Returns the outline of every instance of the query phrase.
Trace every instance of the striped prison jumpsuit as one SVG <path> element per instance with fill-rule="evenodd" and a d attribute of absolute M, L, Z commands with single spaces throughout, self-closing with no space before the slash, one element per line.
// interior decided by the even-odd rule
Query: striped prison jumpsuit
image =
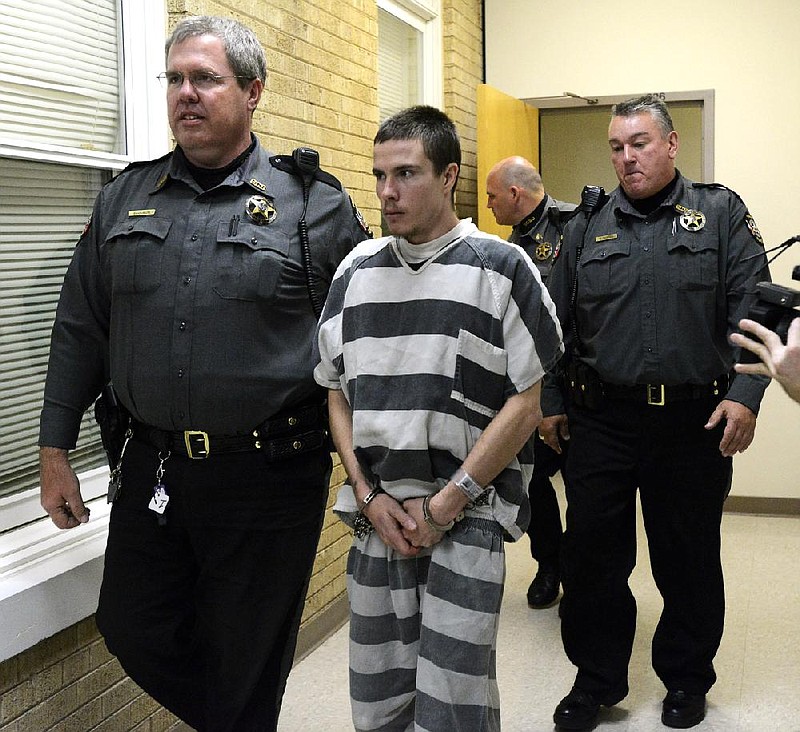
<path fill-rule="evenodd" d="M 342 389 L 352 411 L 354 451 L 364 472 L 398 501 L 434 493 L 445 485 L 508 398 L 535 385 L 561 355 L 561 333 L 551 301 L 530 258 L 518 247 L 478 231 L 469 219 L 435 241 L 415 247 L 393 236 L 361 243 L 345 258 L 334 277 L 318 330 L 319 361 L 314 378 L 327 389 Z M 350 692 L 354 726 L 358 731 L 475 732 L 499 730 L 499 699 L 495 671 L 495 647 L 505 571 L 503 540 L 520 538 L 530 517 L 526 491 L 533 462 L 529 445 L 496 478 L 462 520 L 437 545 L 410 559 L 386 547 L 375 532 L 354 540 L 348 560 L 348 590 L 350 602 Z M 358 511 L 351 486 L 339 490 L 335 511 L 350 525 Z"/>

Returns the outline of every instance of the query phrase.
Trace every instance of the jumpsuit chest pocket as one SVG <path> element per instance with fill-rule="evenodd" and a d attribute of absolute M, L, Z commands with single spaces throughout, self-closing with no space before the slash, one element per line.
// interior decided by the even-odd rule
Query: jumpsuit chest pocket
<path fill-rule="evenodd" d="M 578 292 L 581 300 L 598 301 L 608 300 L 626 291 L 630 280 L 630 241 L 626 239 L 615 239 L 599 242 L 587 241 L 580 260 L 578 278 Z"/>
<path fill-rule="evenodd" d="M 458 337 L 454 377 L 451 398 L 461 403 L 466 411 L 476 413 L 487 419 L 493 418 L 502 407 L 508 360 L 506 351 L 486 341 L 469 331 L 460 329 Z M 468 420 L 472 425 L 477 422 L 468 416 Z"/>
<path fill-rule="evenodd" d="M 162 262 L 164 254 L 164 244 L 172 224 L 172 220 L 161 217 L 148 216 L 128 219 L 117 224 L 111 229 L 103 244 L 104 252 L 110 259 L 111 281 L 112 292 L 125 294 L 150 292 L 160 287 L 162 276 Z"/>
<path fill-rule="evenodd" d="M 215 266 L 216 270 L 213 290 L 220 298 L 233 300 L 264 301 L 275 297 L 282 274 L 289 263 L 290 238 L 274 226 L 260 226 L 241 221 L 238 225 L 235 232 L 231 234 L 228 222 L 221 223 L 218 230 Z"/>
<path fill-rule="evenodd" d="M 707 226 L 700 232 L 686 232 L 682 231 L 670 240 L 667 246 L 668 258 L 668 275 L 670 283 L 675 289 L 689 291 L 711 290 L 716 288 L 718 281 L 718 256 L 719 237 Z"/>

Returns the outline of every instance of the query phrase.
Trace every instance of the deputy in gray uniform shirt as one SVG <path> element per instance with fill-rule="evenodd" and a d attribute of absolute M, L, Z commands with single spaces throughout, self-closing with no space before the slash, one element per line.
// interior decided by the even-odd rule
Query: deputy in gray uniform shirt
<path fill-rule="evenodd" d="M 315 170 L 313 155 L 271 156 L 251 133 L 252 115 L 260 100 L 266 76 L 266 57 L 253 32 L 233 20 L 204 17 L 182 20 L 167 43 L 165 82 L 170 125 L 177 143 L 175 151 L 159 160 L 132 165 L 101 191 L 66 276 L 54 326 L 40 431 L 42 504 L 59 528 L 71 528 L 89 520 L 67 452 L 76 445 L 81 416 L 110 378 L 131 426 L 113 504 L 97 622 L 108 646 L 134 681 L 164 706 L 197 730 L 275 730 L 326 502 L 331 465 L 322 413 L 323 394 L 312 378 L 312 342 L 317 316 L 336 266 L 355 243 L 368 237 L 346 192 L 334 177 Z M 297 221 L 305 217 L 309 250 L 305 256 Z"/>
<path fill-rule="evenodd" d="M 734 192 L 720 185 L 693 183 L 675 169 L 679 140 L 665 103 L 648 95 L 619 104 L 613 110 L 608 135 L 611 157 L 620 185 L 588 220 L 583 210 L 570 221 L 549 284 L 568 341 L 566 379 L 568 398 L 564 405 L 561 390 L 548 388 L 541 402 L 545 419 L 539 429 L 553 449 L 558 449 L 557 433 L 571 438 L 566 465 L 568 509 L 563 558 L 562 636 L 566 653 L 578 670 L 573 689 L 556 707 L 554 720 L 561 729 L 593 729 L 600 706 L 614 705 L 628 694 L 628 668 L 636 625 L 636 603 L 627 582 L 636 562 L 636 505 L 638 488 L 653 576 L 665 604 L 652 641 L 652 665 L 667 691 L 662 703 L 661 722 L 672 728 L 690 728 L 704 719 L 707 693 L 716 680 L 713 662 L 723 631 L 725 604 L 720 548 L 722 506 L 731 484 L 733 456 L 750 446 L 767 378 L 733 373 L 737 352 L 728 339 L 753 299 L 755 281 L 767 278 L 762 239 L 745 205 Z"/>
<path fill-rule="evenodd" d="M 554 260 L 554 255 L 562 240 L 564 224 L 576 207 L 572 204 L 557 200 L 546 193 L 541 176 L 532 163 L 522 156 L 513 156 L 496 163 L 489 172 L 486 179 L 487 205 L 492 211 L 498 224 L 513 226 L 510 241 L 522 247 L 535 263 L 544 283 L 546 283 Z M 539 438 L 538 433 L 533 437 L 534 455 L 534 468 L 528 491 L 531 508 L 531 519 L 527 530 L 532 558 L 537 562 L 537 572 L 527 590 L 528 607 L 538 609 L 550 607 L 558 601 L 560 582 L 560 557 L 562 533 L 561 515 L 557 495 L 550 479 L 563 467 L 565 451 L 558 453 L 554 451 Z"/>

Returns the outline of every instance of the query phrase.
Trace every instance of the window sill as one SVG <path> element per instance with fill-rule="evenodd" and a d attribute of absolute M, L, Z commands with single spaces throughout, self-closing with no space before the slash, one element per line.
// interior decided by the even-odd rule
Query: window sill
<path fill-rule="evenodd" d="M 3 534 L 0 552 L 0 617 L 4 618 L 0 638 L 0 662 L 12 657 L 95 613 L 102 572 L 110 508 L 104 496 L 91 499 L 87 504 L 91 509 L 91 520 L 86 524 L 68 531 L 58 530 L 48 518 L 43 518 Z M 96 469 L 81 476 L 82 493 L 86 498 L 106 492 L 108 469 Z"/>

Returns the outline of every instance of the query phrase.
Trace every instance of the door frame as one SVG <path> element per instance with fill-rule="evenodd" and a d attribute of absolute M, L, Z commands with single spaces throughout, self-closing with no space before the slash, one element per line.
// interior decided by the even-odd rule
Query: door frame
<path fill-rule="evenodd" d="M 666 103 L 675 102 L 700 102 L 702 106 L 702 121 L 701 158 L 704 180 L 708 182 L 714 181 L 714 132 L 715 110 L 715 93 L 713 89 L 674 92 L 644 92 L 638 94 L 610 95 L 606 96 L 587 96 L 566 92 L 558 96 L 533 97 L 520 100 L 540 110 L 563 108 L 593 106 L 609 106 L 644 94 L 651 93 Z"/>

